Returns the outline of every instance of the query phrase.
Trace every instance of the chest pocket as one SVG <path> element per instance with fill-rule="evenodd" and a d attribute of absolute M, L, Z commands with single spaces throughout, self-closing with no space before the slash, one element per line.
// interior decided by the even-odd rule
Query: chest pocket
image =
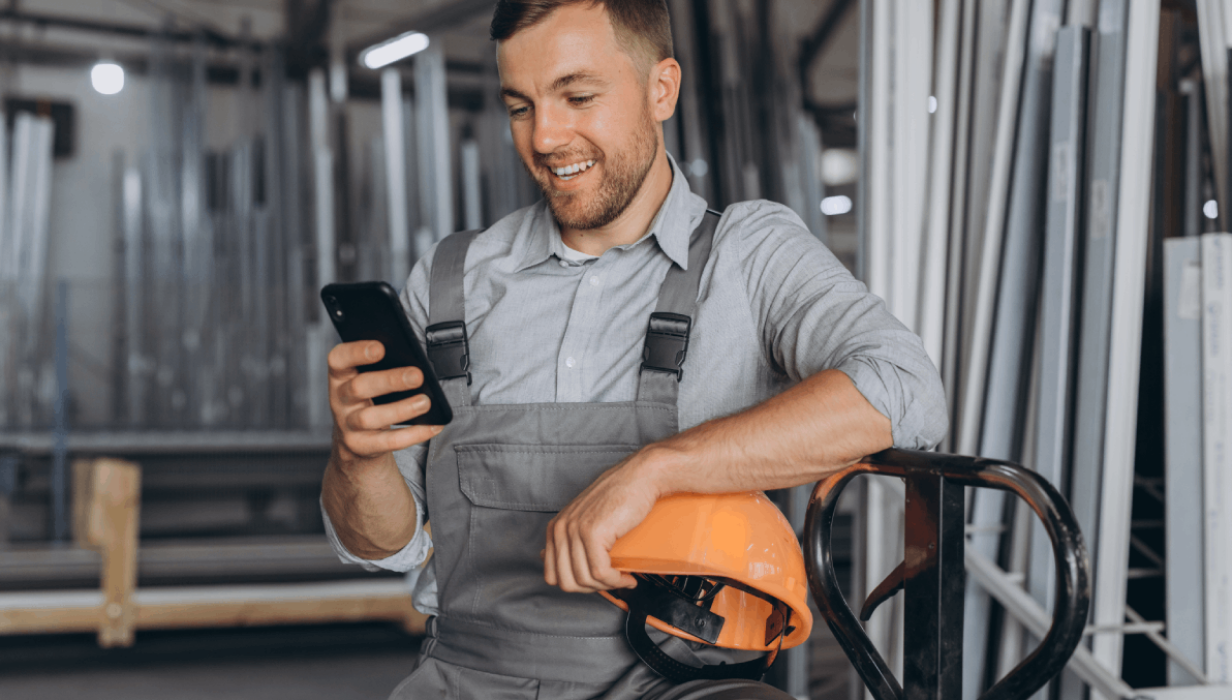
<path fill-rule="evenodd" d="M 455 445 L 459 485 L 469 511 L 466 542 L 460 574 L 449 581 L 447 603 L 451 610 L 500 627 L 525 628 L 544 634 L 583 636 L 619 633 L 622 618 L 618 609 L 598 596 L 571 595 L 544 583 L 540 552 L 545 544 L 546 527 L 552 518 L 601 474 L 637 449 L 639 445 L 553 446 L 492 444 Z"/>
<path fill-rule="evenodd" d="M 466 498 L 475 506 L 513 511 L 554 513 L 562 509 L 602 473 L 638 449 L 637 445 L 573 446 L 554 446 L 490 445 L 459 445 L 455 447 L 458 461 L 459 486 Z"/>

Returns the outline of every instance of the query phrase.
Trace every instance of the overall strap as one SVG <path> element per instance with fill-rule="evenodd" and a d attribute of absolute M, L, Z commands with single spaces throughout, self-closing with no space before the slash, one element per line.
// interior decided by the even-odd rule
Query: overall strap
<path fill-rule="evenodd" d="M 471 243 L 483 229 L 476 229 L 451 234 L 438 243 L 430 273 L 429 292 L 429 324 L 425 330 L 428 356 L 437 377 L 451 404 L 457 406 L 470 405 L 469 385 L 471 381 L 469 351 L 465 320 L 463 275 L 467 252 Z"/>
<path fill-rule="evenodd" d="M 722 215 L 708 209 L 691 235 L 687 271 L 674 264 L 670 267 L 660 288 L 656 309 L 649 319 L 639 380 L 638 400 L 675 404 L 678 396 L 678 385 L 683 375 L 683 365 L 687 351 L 689 335 L 696 312 L 701 277 L 709 256 L 718 222 Z"/>

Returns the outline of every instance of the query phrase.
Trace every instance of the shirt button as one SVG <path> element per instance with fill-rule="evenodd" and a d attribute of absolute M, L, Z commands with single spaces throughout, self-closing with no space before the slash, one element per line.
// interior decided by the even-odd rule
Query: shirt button
<path fill-rule="evenodd" d="M 570 357 L 566 359 L 565 363 L 568 368 L 572 368 L 575 366 L 576 362 L 575 358 Z"/>
<path fill-rule="evenodd" d="M 601 281 L 599 277 L 591 275 L 590 282 L 591 286 L 595 286 L 596 287 L 600 285 Z"/>
<path fill-rule="evenodd" d="M 569 263 L 565 260 L 561 259 L 562 260 L 558 260 L 559 265 L 562 267 L 568 267 Z"/>

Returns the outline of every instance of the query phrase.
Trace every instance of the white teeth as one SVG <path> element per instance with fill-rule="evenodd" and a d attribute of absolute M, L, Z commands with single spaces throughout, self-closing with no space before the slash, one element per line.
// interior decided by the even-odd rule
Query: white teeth
<path fill-rule="evenodd" d="M 576 174 L 585 171 L 594 165 L 595 160 L 589 160 L 582 163 L 576 163 L 569 166 L 558 168 L 552 168 L 553 172 L 559 177 L 566 180 L 571 179 Z"/>

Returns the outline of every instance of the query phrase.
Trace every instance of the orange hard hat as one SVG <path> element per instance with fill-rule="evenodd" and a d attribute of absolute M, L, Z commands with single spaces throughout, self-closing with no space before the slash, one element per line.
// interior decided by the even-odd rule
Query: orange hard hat
<path fill-rule="evenodd" d="M 674 677 L 659 666 L 668 665 L 678 681 L 701 677 L 760 676 L 778 649 L 797 646 L 808 638 L 812 625 L 805 566 L 799 540 L 778 508 L 761 492 L 730 494 L 676 494 L 659 500 L 644 521 L 617 541 L 610 553 L 613 568 L 633 575 L 638 581 L 637 588 L 601 591 L 602 595 L 631 614 L 625 630 L 631 645 L 648 664 L 667 677 Z M 676 662 L 657 650 L 646 649 L 645 623 L 681 639 L 732 649 L 769 652 L 766 662 L 709 667 L 728 671 L 705 673 Z M 657 665 L 643 651 L 657 658 Z"/>

